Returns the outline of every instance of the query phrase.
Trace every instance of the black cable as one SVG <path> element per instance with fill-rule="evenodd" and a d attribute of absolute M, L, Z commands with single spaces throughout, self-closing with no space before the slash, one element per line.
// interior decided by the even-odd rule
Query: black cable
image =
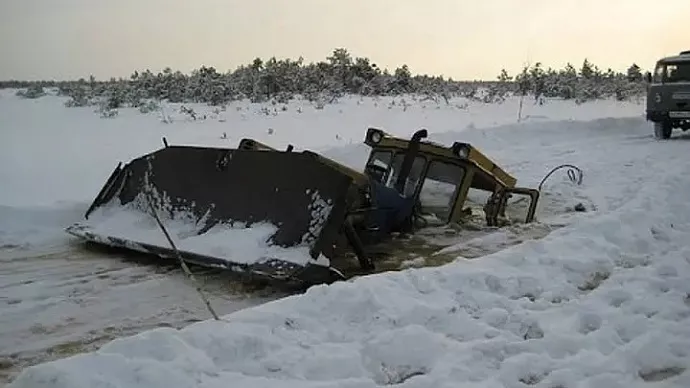
<path fill-rule="evenodd" d="M 570 181 L 579 185 L 582 183 L 583 177 L 583 171 L 578 167 L 574 165 L 570 164 L 563 164 L 553 168 L 550 172 L 545 175 L 542 179 L 538 187 L 538 191 L 541 192 L 542 191 L 542 187 L 546 180 L 554 173 L 559 170 L 564 168 L 568 168 L 567 175 Z M 526 199 L 522 197 L 514 201 L 509 204 L 512 205 L 519 203 Z"/>
<path fill-rule="evenodd" d="M 563 168 L 569 168 L 567 171 L 567 175 L 571 182 L 575 183 L 579 186 L 582 182 L 583 176 L 583 171 L 578 167 L 574 165 L 570 164 L 562 164 L 552 169 L 541 181 L 538 187 L 538 191 L 542 192 L 541 191 L 543 185 L 548 178 L 555 172 Z"/>

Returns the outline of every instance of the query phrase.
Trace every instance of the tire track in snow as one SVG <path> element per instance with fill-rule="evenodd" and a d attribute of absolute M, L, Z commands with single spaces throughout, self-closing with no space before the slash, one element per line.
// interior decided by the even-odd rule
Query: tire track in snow
<path fill-rule="evenodd" d="M 18 257 L 16 252 L 0 249 L 0 382 L 5 382 L 24 367 L 86 351 L 90 351 L 115 338 L 134 334 L 157 327 L 182 327 L 199 320 L 208 319 L 209 315 L 193 286 L 176 265 L 162 264 L 156 260 L 130 255 L 125 256 L 75 246 L 34 257 Z M 260 290 L 244 289 L 220 273 L 194 268 L 196 278 L 202 283 L 215 309 L 222 314 L 227 313 L 282 297 L 284 293 L 268 289 Z"/>

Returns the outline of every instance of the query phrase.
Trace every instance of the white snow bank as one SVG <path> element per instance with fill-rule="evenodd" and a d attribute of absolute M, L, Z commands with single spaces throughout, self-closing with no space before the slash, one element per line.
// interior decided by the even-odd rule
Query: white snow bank
<path fill-rule="evenodd" d="M 690 247 L 686 244 L 690 226 L 690 204 L 682 193 L 690 192 L 690 172 L 666 159 L 665 173 L 646 185 L 639 186 L 613 208 L 554 232 L 543 240 L 531 241 L 477 260 L 456 262 L 445 266 L 378 275 L 311 289 L 306 293 L 228 315 L 221 322 L 205 321 L 180 330 L 161 328 L 111 342 L 98 351 L 28 368 L 11 384 L 9 388 L 188 387 L 372 387 L 397 384 L 401 387 L 648 387 L 690 386 L 690 279 Z"/>

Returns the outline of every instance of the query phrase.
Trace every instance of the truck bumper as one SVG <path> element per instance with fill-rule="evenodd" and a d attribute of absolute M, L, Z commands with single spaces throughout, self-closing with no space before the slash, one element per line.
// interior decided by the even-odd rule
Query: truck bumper
<path fill-rule="evenodd" d="M 647 110 L 646 113 L 646 120 L 649 121 L 656 122 L 660 122 L 665 121 L 669 119 L 668 113 L 667 112 L 657 111 L 653 111 Z"/>
<path fill-rule="evenodd" d="M 658 122 L 670 120 L 671 121 L 686 121 L 690 120 L 690 110 L 685 110 L 663 111 L 652 111 L 646 110 L 646 119 L 649 121 Z"/>

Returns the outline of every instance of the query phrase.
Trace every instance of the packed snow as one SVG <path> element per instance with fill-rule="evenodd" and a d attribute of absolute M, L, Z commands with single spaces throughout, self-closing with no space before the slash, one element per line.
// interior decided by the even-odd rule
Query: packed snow
<path fill-rule="evenodd" d="M 375 126 L 405 137 L 422 127 L 429 129 L 431 140 L 449 144 L 456 140 L 469 141 L 518 178 L 519 185 L 535 187 L 551 168 L 563 163 L 574 163 L 586 173 L 580 186 L 558 172 L 545 184 L 537 222 L 555 229 L 545 237 L 507 245 L 508 240 L 521 238 L 519 228 L 509 229 L 450 245 L 442 253 L 457 255 L 458 260 L 442 266 L 379 274 L 312 288 L 305 293 L 225 314 L 222 320 L 138 330 L 138 334 L 113 340 L 93 351 L 25 368 L 10 384 L 10 388 L 109 387 L 373 387 L 390 384 L 402 387 L 681 387 L 690 385 L 690 250 L 685 242 L 690 231 L 690 206 L 682 195 L 690 189 L 690 174 L 685 166 L 688 137 L 678 133 L 669 141 L 657 142 L 643 116 L 643 104 L 600 100 L 579 105 L 551 99 L 544 105 L 525 104 L 522 122 L 516 123 L 517 99 L 501 104 L 408 104 L 404 110 L 377 99 L 351 98 L 316 111 L 295 100 L 288 111 L 270 117 L 252 113 L 260 107 L 242 103 L 243 110 L 228 109 L 223 121 L 161 123 L 155 116 L 123 109 L 115 119 L 101 119 L 89 109 L 65 108 L 57 96 L 28 101 L 2 96 L 0 114 L 4 118 L 0 178 L 7 189 L 0 191 L 0 254 L 5 267 L 0 274 L 0 286 L 7 290 L 0 311 L 0 357 L 15 354 L 22 345 L 15 337 L 40 349 L 41 344 L 20 327 L 19 320 L 50 320 L 49 327 L 58 327 L 60 318 L 38 315 L 30 296 L 55 290 L 52 279 L 19 285 L 12 270 L 19 257 L 62 249 L 71 241 L 61 229 L 78 220 L 116 163 L 159 147 L 161 135 L 172 142 L 231 146 L 247 135 L 272 145 L 316 149 L 355 168 L 361 168 L 368 147 L 359 144 L 367 127 Z M 99 306 L 95 302 L 83 304 L 83 311 L 65 311 L 62 316 L 85 320 Z M 470 260 L 464 259 L 483 245 L 503 245 L 504 249 Z M 147 303 L 147 289 L 134 287 L 126 298 Z M 142 311 L 127 312 L 121 306 L 117 313 L 136 321 Z M 116 318 L 101 311 L 100 319 L 111 325 Z M 189 284 L 185 298 L 197 298 Z M 128 265 L 112 258 L 124 270 Z"/>
<path fill-rule="evenodd" d="M 167 217 L 162 214 L 157 214 L 163 225 L 172 238 L 176 248 L 180 250 L 224 259 L 233 264 L 251 264 L 267 258 L 277 258 L 300 265 L 315 262 L 310 255 L 308 245 L 285 248 L 271 244 L 269 240 L 279 228 L 269 222 L 259 222 L 248 226 L 244 223 L 217 223 L 200 235 L 200 229 L 205 227 L 204 219 L 198 220 L 188 211 L 180 210 Z M 78 223 L 79 227 L 88 227 L 89 232 L 105 238 L 111 237 L 124 239 L 135 245 L 143 243 L 166 248 L 172 247 L 151 212 L 145 212 L 146 206 L 132 202 L 124 207 L 115 203 L 111 203 L 97 209 L 90 215 L 88 221 Z"/>

